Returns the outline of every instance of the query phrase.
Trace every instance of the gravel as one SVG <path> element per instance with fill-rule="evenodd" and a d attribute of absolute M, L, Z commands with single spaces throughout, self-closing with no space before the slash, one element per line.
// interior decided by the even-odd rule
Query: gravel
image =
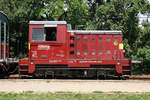
<path fill-rule="evenodd" d="M 5 80 L 0 80 L 0 92 L 23 92 L 27 91 L 40 92 L 53 92 L 51 93 L 60 92 L 71 92 L 84 93 L 101 92 L 142 92 L 150 92 L 150 81 L 138 80 L 58 80 L 50 79 L 52 80 L 32 79 L 3 79 Z"/>

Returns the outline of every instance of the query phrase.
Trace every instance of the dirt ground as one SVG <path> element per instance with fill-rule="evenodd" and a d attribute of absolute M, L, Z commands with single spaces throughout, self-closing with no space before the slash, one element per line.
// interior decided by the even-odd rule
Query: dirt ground
<path fill-rule="evenodd" d="M 41 92 L 53 92 L 51 93 L 58 92 L 73 92 L 84 93 L 101 92 L 150 92 L 150 81 L 138 80 L 53 80 L 55 79 L 50 80 L 46 80 L 34 79 L 35 80 L 27 79 L 23 80 L 15 79 L 8 79 L 10 80 L 3 79 L 5 80 L 0 80 L 0 92 L 22 92 L 26 91 Z"/>

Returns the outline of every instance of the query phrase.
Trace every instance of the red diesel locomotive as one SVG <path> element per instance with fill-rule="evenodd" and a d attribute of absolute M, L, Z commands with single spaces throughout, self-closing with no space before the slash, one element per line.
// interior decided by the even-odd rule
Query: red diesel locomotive
<path fill-rule="evenodd" d="M 123 48 L 122 33 L 121 31 L 89 30 L 70 30 L 68 27 L 67 23 L 64 21 L 30 21 L 29 24 L 29 32 L 28 53 L 28 57 L 19 60 L 19 71 L 20 77 L 29 76 L 43 77 L 52 76 L 52 77 L 59 76 L 69 76 L 92 77 L 97 77 L 111 75 L 117 76 L 121 76 L 130 75 L 131 73 L 131 61 L 124 56 L 125 51 Z"/>

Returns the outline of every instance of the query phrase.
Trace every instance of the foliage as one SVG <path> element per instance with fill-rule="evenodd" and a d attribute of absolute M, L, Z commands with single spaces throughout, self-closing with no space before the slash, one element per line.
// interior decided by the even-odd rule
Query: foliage
<path fill-rule="evenodd" d="M 15 51 L 15 53 L 11 52 L 11 56 L 17 56 L 26 54 L 27 43 L 28 23 L 31 20 L 65 20 L 73 26 L 73 29 L 86 29 L 113 30 L 122 30 L 124 38 L 125 47 L 127 56 L 130 58 L 135 59 L 142 58 L 144 61 L 144 68 L 146 69 L 145 73 L 149 73 L 150 60 L 149 58 L 150 42 L 149 37 L 150 39 L 150 25 L 148 24 L 143 25 L 143 28 L 139 27 L 138 26 L 138 18 L 137 16 L 139 12 L 143 13 L 150 14 L 150 3 L 146 0 L 66 0 L 66 2 L 68 9 L 67 11 L 64 11 L 64 0 L 0 0 L 0 10 L 4 12 L 9 16 L 10 22 L 10 38 L 11 36 L 10 43 L 11 47 L 10 48 L 11 51 Z"/>
<path fill-rule="evenodd" d="M 143 59 L 143 63 L 142 68 L 143 66 L 142 70 L 144 70 L 141 72 L 148 74 L 150 73 L 150 67 L 149 69 L 150 63 L 150 39 L 149 41 L 150 35 L 150 25 L 149 24 L 145 24 L 142 30 L 142 32 L 141 36 L 138 37 L 142 38 L 138 40 L 142 40 L 137 43 L 138 47 L 136 55 L 135 53 L 136 58 L 138 58 Z"/>
<path fill-rule="evenodd" d="M 42 21 L 43 19 L 50 20 L 59 20 L 59 17 L 64 13 L 63 6 L 63 2 L 64 4 L 63 0 L 43 0 L 43 6 L 38 10 L 40 10 L 39 13 L 39 17 L 42 17 Z"/>
<path fill-rule="evenodd" d="M 88 9 L 89 9 L 87 4 L 88 3 L 84 1 L 86 0 L 68 0 L 67 4 L 68 2 L 68 6 L 67 17 L 66 19 L 68 22 L 72 24 L 73 28 L 74 28 L 78 27 L 75 25 L 78 25 L 80 27 L 84 27 L 86 23 L 88 20 L 88 12 L 89 14 Z"/>

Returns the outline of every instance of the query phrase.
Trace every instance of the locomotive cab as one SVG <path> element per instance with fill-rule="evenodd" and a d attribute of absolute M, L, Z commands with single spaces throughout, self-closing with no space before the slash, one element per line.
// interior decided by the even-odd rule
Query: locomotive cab
<path fill-rule="evenodd" d="M 64 21 L 30 21 L 29 26 L 29 41 L 28 45 L 29 53 L 29 57 L 25 59 L 20 60 L 21 65 L 20 68 L 20 69 L 24 69 L 24 65 L 23 63 L 25 62 L 28 64 L 25 64 L 27 71 L 26 73 L 31 74 L 35 72 L 36 67 L 38 68 L 36 69 L 45 68 L 43 67 L 51 64 L 54 65 L 58 63 L 59 63 L 62 65 L 64 64 L 63 60 L 65 60 L 67 56 L 67 51 L 66 53 L 67 45 L 67 29 L 66 22 Z M 28 66 L 32 66 L 33 67 L 28 67 Z"/>

